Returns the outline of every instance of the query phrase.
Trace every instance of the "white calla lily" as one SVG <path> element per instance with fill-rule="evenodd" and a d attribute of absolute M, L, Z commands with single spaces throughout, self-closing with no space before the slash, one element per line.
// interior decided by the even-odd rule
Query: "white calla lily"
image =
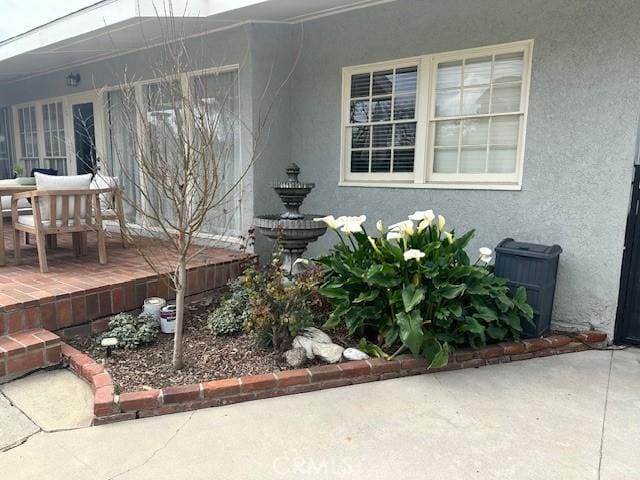
<path fill-rule="evenodd" d="M 334 230 L 342 226 L 342 223 L 338 220 L 335 219 L 333 215 L 329 215 L 329 216 L 314 218 L 313 220 L 317 222 L 323 222 L 330 228 Z"/>
<path fill-rule="evenodd" d="M 408 261 L 414 259 L 418 262 L 421 258 L 425 257 L 425 253 L 423 251 L 415 249 L 410 249 L 406 251 L 405 251 L 403 255 L 405 261 Z"/>
<path fill-rule="evenodd" d="M 404 236 L 405 235 L 410 236 L 414 234 L 414 225 L 412 220 L 406 220 L 389 226 L 389 231 L 398 232 Z"/>
<path fill-rule="evenodd" d="M 386 237 L 387 241 L 398 240 L 402 239 L 402 236 L 400 232 L 396 231 L 391 231 L 387 233 Z"/>
<path fill-rule="evenodd" d="M 376 228 L 380 233 L 384 233 L 384 226 L 382 220 L 378 220 L 376 223 Z"/>
<path fill-rule="evenodd" d="M 438 215 L 438 229 L 440 232 L 444 231 L 444 226 L 445 228 L 446 222 L 445 217 L 441 215 Z"/>
<path fill-rule="evenodd" d="M 479 254 L 482 256 L 491 256 L 493 252 L 492 249 L 491 249 L 487 247 L 482 247 L 480 248 L 479 249 Z"/>
<path fill-rule="evenodd" d="M 417 211 L 407 217 L 411 220 L 418 221 L 427 221 L 429 224 L 434 220 L 435 216 L 434 212 L 430 208 L 430 210 L 421 211 Z"/>
<path fill-rule="evenodd" d="M 342 223 L 341 231 L 348 234 L 355 233 L 359 233 L 364 231 L 361 226 L 366 220 L 366 215 L 361 215 L 359 216 L 343 216 L 339 217 L 337 221 Z"/>
<path fill-rule="evenodd" d="M 453 235 L 449 232 L 445 232 L 447 231 L 443 232 L 444 235 L 450 244 L 454 243 L 453 242 Z"/>

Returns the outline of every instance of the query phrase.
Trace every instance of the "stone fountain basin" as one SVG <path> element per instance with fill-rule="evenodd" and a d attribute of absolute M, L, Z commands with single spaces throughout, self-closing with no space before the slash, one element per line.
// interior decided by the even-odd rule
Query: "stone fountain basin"
<path fill-rule="evenodd" d="M 326 232 L 327 226 L 324 222 L 312 220 L 324 215 L 304 215 L 304 218 L 296 219 L 291 219 L 283 218 L 279 215 L 262 215 L 254 218 L 254 225 L 263 234 L 269 238 L 285 242 L 289 240 L 298 241 L 314 241 Z"/>

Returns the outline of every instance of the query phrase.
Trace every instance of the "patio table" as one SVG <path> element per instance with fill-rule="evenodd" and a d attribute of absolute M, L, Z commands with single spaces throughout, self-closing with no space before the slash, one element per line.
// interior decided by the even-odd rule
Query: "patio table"
<path fill-rule="evenodd" d="M 36 185 L 0 185 L 0 197 L 9 196 L 18 193 L 31 191 L 36 189 Z M 0 266 L 5 266 L 5 255 L 4 232 L 4 219 L 2 216 L 0 223 Z"/>

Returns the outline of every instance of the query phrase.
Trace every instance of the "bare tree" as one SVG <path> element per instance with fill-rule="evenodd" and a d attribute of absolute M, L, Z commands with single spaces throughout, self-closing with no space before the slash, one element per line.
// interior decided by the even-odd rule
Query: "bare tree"
<path fill-rule="evenodd" d="M 108 92 L 106 106 L 111 128 L 117 128 L 122 133 L 120 142 L 111 142 L 111 156 L 118 161 L 111 174 L 118 174 L 125 186 L 124 196 L 129 222 L 127 236 L 153 270 L 167 277 L 176 295 L 176 326 L 173 355 L 173 367 L 179 369 L 183 367 L 182 340 L 188 265 L 214 244 L 224 241 L 228 229 L 237 230 L 242 182 L 258 158 L 270 112 L 283 85 L 288 81 L 295 64 L 275 91 L 263 114 L 259 114 L 257 123 L 244 122 L 239 115 L 237 84 L 234 75 L 223 69 L 194 68 L 195 61 L 176 28 L 177 23 L 173 11 L 165 12 L 157 17 L 165 30 L 160 64 L 153 67 L 153 76 L 158 80 L 136 89 L 134 80 L 125 78 L 117 91 Z M 235 164 L 240 132 L 250 140 L 250 147 L 245 146 L 242 165 Z M 181 81 L 188 71 L 188 82 Z"/>

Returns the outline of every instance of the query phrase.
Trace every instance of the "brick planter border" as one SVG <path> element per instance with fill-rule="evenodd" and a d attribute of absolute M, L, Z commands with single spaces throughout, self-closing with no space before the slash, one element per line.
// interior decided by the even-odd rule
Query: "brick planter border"
<path fill-rule="evenodd" d="M 101 365 L 73 347 L 63 344 L 62 353 L 64 361 L 73 371 L 90 385 L 94 393 L 94 413 L 93 426 L 121 421 L 226 405 L 247 401 L 313 391 L 406 376 L 471 368 L 580 351 L 606 346 L 607 335 L 597 331 L 586 331 L 575 335 L 553 335 L 549 337 L 489 345 L 480 349 L 458 349 L 452 354 L 446 367 L 429 369 L 426 360 L 404 354 L 391 361 L 373 359 L 275 372 L 270 374 L 254 375 L 143 391 L 115 394 L 112 378 Z"/>

